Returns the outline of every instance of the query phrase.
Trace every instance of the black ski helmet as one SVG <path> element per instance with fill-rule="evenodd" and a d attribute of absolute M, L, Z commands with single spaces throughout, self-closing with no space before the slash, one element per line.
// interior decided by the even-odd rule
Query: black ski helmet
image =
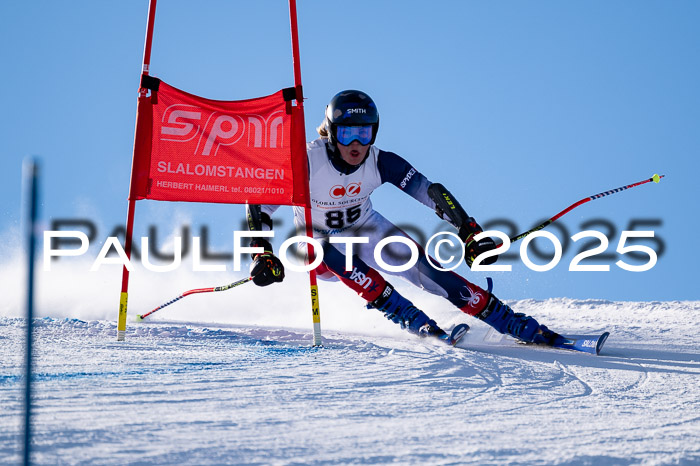
<path fill-rule="evenodd" d="M 338 125 L 345 126 L 358 126 L 373 125 L 372 138 L 369 144 L 373 144 L 376 138 L 379 124 L 379 115 L 375 103 L 366 93 L 356 90 L 344 90 L 334 96 L 326 108 L 325 126 L 329 134 L 329 141 L 332 147 L 337 147 L 336 130 Z"/>

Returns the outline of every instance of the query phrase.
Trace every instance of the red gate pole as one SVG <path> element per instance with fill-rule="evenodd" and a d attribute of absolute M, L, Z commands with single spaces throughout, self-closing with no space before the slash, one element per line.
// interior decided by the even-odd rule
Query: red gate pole
<path fill-rule="evenodd" d="M 296 0 L 289 0 L 291 31 L 295 86 L 296 90 L 296 104 L 300 122 L 302 128 L 299 132 L 305 137 L 303 98 L 300 59 L 298 39 Z M 313 322 L 313 346 L 322 346 L 320 320 L 320 309 L 317 282 L 316 270 L 312 268 L 309 272 L 310 291 Z M 304 209 L 305 215 L 306 236 L 313 239 L 313 233 L 311 211 L 310 196 L 308 182 L 309 178 L 308 173 L 307 163 L 304 163 L 304 177 L 306 185 L 306 205 Z M 313 262 L 314 254 L 314 249 L 311 243 L 307 241 L 307 253 L 309 263 Z"/>
<path fill-rule="evenodd" d="M 132 165 L 127 214 L 125 241 L 125 252 L 128 259 L 131 258 L 135 204 L 135 198 L 132 192 L 134 186 L 135 172 L 136 137 L 135 136 L 134 151 L 132 157 Z M 117 340 L 122 342 L 125 338 L 126 327 L 129 275 L 129 271 L 126 265 L 124 265 L 122 275 L 122 282 L 118 317 Z M 144 50 L 142 70 L 142 75 L 148 75 L 149 73 L 152 40 L 157 0 L 150 0 L 149 4 L 148 19 Z M 140 86 L 139 95 L 139 99 L 146 98 L 147 90 Z"/>

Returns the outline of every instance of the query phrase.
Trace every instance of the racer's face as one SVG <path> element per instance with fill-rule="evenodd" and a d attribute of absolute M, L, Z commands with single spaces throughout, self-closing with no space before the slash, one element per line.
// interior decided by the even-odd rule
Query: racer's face
<path fill-rule="evenodd" d="M 361 164 L 364 160 L 370 145 L 362 145 L 359 141 L 355 140 L 348 145 L 343 145 L 339 143 L 337 145 L 339 151 L 342 159 L 347 163 L 353 166 Z"/>

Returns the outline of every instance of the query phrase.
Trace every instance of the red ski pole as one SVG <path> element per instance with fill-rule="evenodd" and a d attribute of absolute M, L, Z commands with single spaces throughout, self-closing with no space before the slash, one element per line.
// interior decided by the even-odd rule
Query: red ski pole
<path fill-rule="evenodd" d="M 528 235 L 536 231 L 538 231 L 544 228 L 575 208 L 590 201 L 613 194 L 638 186 L 651 182 L 659 183 L 660 179 L 664 177 L 665 175 L 654 174 L 651 178 L 635 183 L 587 197 L 571 205 L 546 221 L 539 225 L 525 232 L 510 238 L 511 243 L 523 238 Z"/>
<path fill-rule="evenodd" d="M 135 320 L 138 322 L 142 321 L 144 318 L 170 305 L 191 294 L 211 292 L 225 291 L 253 280 L 253 277 L 248 277 L 226 285 L 214 287 L 189 290 L 167 302 L 144 314 L 135 316 Z"/>

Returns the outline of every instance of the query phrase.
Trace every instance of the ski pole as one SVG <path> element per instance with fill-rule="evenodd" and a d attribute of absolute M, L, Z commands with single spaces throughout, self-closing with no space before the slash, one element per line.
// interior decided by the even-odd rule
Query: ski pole
<path fill-rule="evenodd" d="M 571 205 L 554 216 L 537 226 L 525 232 L 510 238 L 511 243 L 521 239 L 536 231 L 538 231 L 544 228 L 575 208 L 590 201 L 626 190 L 635 187 L 651 182 L 658 183 L 665 175 L 654 174 L 651 178 L 635 183 L 624 186 L 587 197 Z"/>
<path fill-rule="evenodd" d="M 144 314 L 135 316 L 135 320 L 138 322 L 143 321 L 144 318 L 166 307 L 191 294 L 211 292 L 225 291 L 251 281 L 254 277 L 248 277 L 229 284 L 221 286 L 207 288 L 193 289 L 187 291 L 167 302 Z"/>

